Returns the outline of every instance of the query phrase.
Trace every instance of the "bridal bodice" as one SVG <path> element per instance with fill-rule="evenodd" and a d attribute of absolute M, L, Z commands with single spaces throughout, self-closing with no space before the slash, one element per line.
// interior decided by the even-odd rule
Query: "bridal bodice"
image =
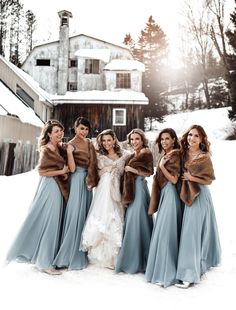
<path fill-rule="evenodd" d="M 105 172 L 101 177 L 101 178 L 106 177 L 109 173 L 111 180 L 110 193 L 113 200 L 117 201 L 121 201 L 120 184 L 120 179 L 124 172 L 124 168 L 126 160 L 130 155 L 129 153 L 125 152 L 121 157 L 116 160 L 113 160 L 104 155 L 99 154 L 97 157 L 98 161 L 98 168 L 101 169 L 105 167 L 110 167 L 109 172 Z"/>

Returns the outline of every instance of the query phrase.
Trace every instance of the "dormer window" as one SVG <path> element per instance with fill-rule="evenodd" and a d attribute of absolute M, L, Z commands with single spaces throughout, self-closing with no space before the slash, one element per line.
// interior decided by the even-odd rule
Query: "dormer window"
<path fill-rule="evenodd" d="M 98 59 L 85 59 L 85 74 L 99 74 L 99 65 L 100 63 Z"/>
<path fill-rule="evenodd" d="M 131 77 L 130 73 L 117 73 L 116 76 L 116 88 L 126 89 L 130 89 L 131 87 Z"/>

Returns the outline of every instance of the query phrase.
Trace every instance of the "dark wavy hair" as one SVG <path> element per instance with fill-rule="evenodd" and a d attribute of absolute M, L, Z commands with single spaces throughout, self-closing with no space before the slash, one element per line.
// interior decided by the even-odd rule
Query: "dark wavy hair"
<path fill-rule="evenodd" d="M 90 122 L 87 118 L 83 117 L 79 117 L 75 120 L 73 128 L 71 128 L 71 132 L 74 134 L 75 134 L 75 128 L 76 128 L 81 124 L 87 127 L 88 127 L 89 131 L 90 134 L 91 130 L 91 126 Z"/>
<path fill-rule="evenodd" d="M 114 145 L 113 147 L 116 154 L 120 157 L 122 156 L 122 153 L 121 148 L 118 142 L 118 140 L 114 131 L 110 129 L 105 129 L 107 130 L 103 130 L 97 137 L 96 140 L 97 144 L 97 148 L 98 148 L 97 152 L 103 155 L 107 155 L 108 153 L 108 152 L 103 146 L 102 139 L 104 135 L 110 135 L 114 140 Z"/>
<path fill-rule="evenodd" d="M 127 138 L 127 142 L 130 146 L 131 144 L 131 135 L 134 134 L 135 134 L 135 133 L 140 135 L 141 139 L 143 142 L 143 147 L 146 147 L 144 148 L 148 147 L 148 139 L 146 137 L 144 132 L 142 132 L 144 131 L 138 128 L 134 128 L 136 129 L 131 130 L 129 134 L 128 132 Z"/>
<path fill-rule="evenodd" d="M 57 120 L 53 119 L 48 121 L 47 121 L 44 126 L 41 132 L 38 142 L 38 148 L 40 149 L 41 146 L 45 145 L 50 141 L 49 132 L 51 135 L 53 127 L 57 126 L 58 127 L 62 129 L 64 132 L 64 126 Z"/>
<path fill-rule="evenodd" d="M 180 146 L 176 132 L 171 128 L 166 128 L 162 130 L 161 130 L 157 137 L 155 142 L 156 142 L 157 145 L 158 143 L 158 147 L 159 153 L 161 153 L 163 149 L 161 143 L 161 137 L 163 133 L 167 133 L 172 137 L 170 138 L 175 139 L 173 149 L 180 149 Z"/>
<path fill-rule="evenodd" d="M 207 134 L 206 133 L 202 126 L 196 124 L 191 126 L 185 131 L 180 139 L 180 143 L 181 151 L 184 155 L 188 149 L 189 145 L 188 146 L 187 138 L 189 133 L 192 129 L 196 129 L 197 130 L 202 141 L 199 146 L 200 149 L 204 152 L 210 152 L 210 143 L 208 140 Z"/>

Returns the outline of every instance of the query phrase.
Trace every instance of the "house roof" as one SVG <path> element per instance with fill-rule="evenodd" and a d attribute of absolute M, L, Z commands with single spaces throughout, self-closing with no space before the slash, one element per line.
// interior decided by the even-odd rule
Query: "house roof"
<path fill-rule="evenodd" d="M 145 94 L 140 92 L 136 92 L 131 90 L 107 91 L 109 90 L 102 91 L 94 90 L 92 91 L 86 91 L 68 92 L 64 95 L 60 96 L 61 95 L 51 95 L 51 99 L 54 105 L 63 104 L 117 104 L 132 105 L 130 104 L 137 105 L 148 105 L 148 99 Z"/>
<path fill-rule="evenodd" d="M 0 94 L 1 92 L 0 101 L 0 115 L 10 115 L 18 117 L 22 122 L 27 123 L 34 125 L 38 127 L 42 127 L 43 126 L 43 122 L 37 116 L 34 112 L 33 109 L 27 106 L 12 92 L 0 81 Z"/>
<path fill-rule="evenodd" d="M 145 71 L 145 65 L 142 63 L 136 60 L 118 59 L 114 59 L 104 67 L 104 70 L 110 70 L 121 71 L 119 70 L 127 71 L 125 70 L 130 71 L 135 70 L 143 72 Z"/>
<path fill-rule="evenodd" d="M 130 51 L 130 48 L 127 46 L 123 44 L 121 44 L 115 43 L 100 39 L 101 38 L 97 38 L 91 35 L 81 33 L 81 34 L 74 35 L 69 37 L 69 39 L 72 39 L 78 37 L 83 36 L 94 39 L 95 40 L 97 40 L 101 42 L 110 44 L 114 46 L 117 46 L 126 50 Z M 34 46 L 32 51 L 37 48 L 39 47 L 48 45 L 58 43 L 59 45 L 59 40 L 57 40 L 53 41 L 44 43 Z M 23 63 L 24 64 L 25 60 Z"/>
<path fill-rule="evenodd" d="M 19 77 L 39 96 L 39 100 L 42 101 L 49 103 L 50 107 L 51 105 L 51 100 L 48 93 L 42 89 L 36 81 L 29 75 L 21 69 L 17 67 L 13 64 L 0 55 L 0 61 L 4 62 L 8 67 L 9 68 Z"/>
<path fill-rule="evenodd" d="M 108 63 L 110 59 L 110 53 L 111 55 L 110 49 L 80 49 L 75 52 L 75 56 L 82 58 L 91 59 L 98 59 L 103 61 L 106 63 Z"/>

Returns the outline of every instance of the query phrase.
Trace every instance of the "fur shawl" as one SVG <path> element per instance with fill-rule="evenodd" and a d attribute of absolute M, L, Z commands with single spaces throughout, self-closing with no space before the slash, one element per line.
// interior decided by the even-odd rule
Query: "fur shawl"
<path fill-rule="evenodd" d="M 152 190 L 148 212 L 149 216 L 153 214 L 157 211 L 160 198 L 161 189 L 165 186 L 168 181 L 168 180 L 164 175 L 160 168 L 159 169 L 159 165 L 160 159 L 158 162 L 156 173 L 153 178 Z M 171 158 L 166 162 L 165 167 L 171 175 L 175 176 L 179 176 L 181 171 L 181 162 L 180 151 L 181 150 L 175 149 L 168 153 L 168 156 Z"/>
<path fill-rule="evenodd" d="M 76 138 L 73 138 L 69 143 L 73 145 L 74 149 L 73 154 L 76 166 L 79 166 L 88 169 L 88 173 L 86 179 L 86 184 L 92 188 L 96 186 L 97 186 L 99 180 L 97 162 L 97 157 L 95 149 L 91 140 L 87 138 L 88 146 L 88 151 L 80 150 L 77 144 Z"/>
<path fill-rule="evenodd" d="M 150 175 L 153 174 L 153 157 L 151 152 L 149 149 L 145 149 L 145 151 L 140 153 L 136 157 L 134 153 L 129 157 L 125 165 L 126 166 L 127 165 L 142 172 L 147 173 Z M 135 194 L 135 180 L 137 176 L 136 174 L 129 172 L 125 172 L 124 176 L 123 187 L 122 202 L 126 207 L 134 200 Z"/>
<path fill-rule="evenodd" d="M 49 147 L 45 146 L 41 147 L 40 152 L 39 160 L 38 164 L 36 168 L 37 168 L 39 172 L 46 172 L 63 169 L 64 165 L 66 165 L 66 160 L 65 162 L 64 155 L 65 153 L 63 149 L 59 146 L 58 146 L 60 154 L 59 155 L 56 151 L 52 151 Z M 65 200 L 67 201 L 69 194 L 69 189 L 68 174 L 63 174 L 65 175 L 59 175 L 54 177 L 54 178 L 58 185 Z"/>
<path fill-rule="evenodd" d="M 206 153 L 193 160 L 186 161 L 184 165 L 184 169 L 188 171 L 192 176 L 200 178 L 207 181 L 210 180 L 214 180 L 215 178 L 212 162 L 208 153 Z M 183 180 L 182 183 L 180 195 L 181 200 L 187 205 L 190 206 L 198 195 L 199 195 L 200 191 L 200 187 L 198 183 L 185 180 Z"/>

